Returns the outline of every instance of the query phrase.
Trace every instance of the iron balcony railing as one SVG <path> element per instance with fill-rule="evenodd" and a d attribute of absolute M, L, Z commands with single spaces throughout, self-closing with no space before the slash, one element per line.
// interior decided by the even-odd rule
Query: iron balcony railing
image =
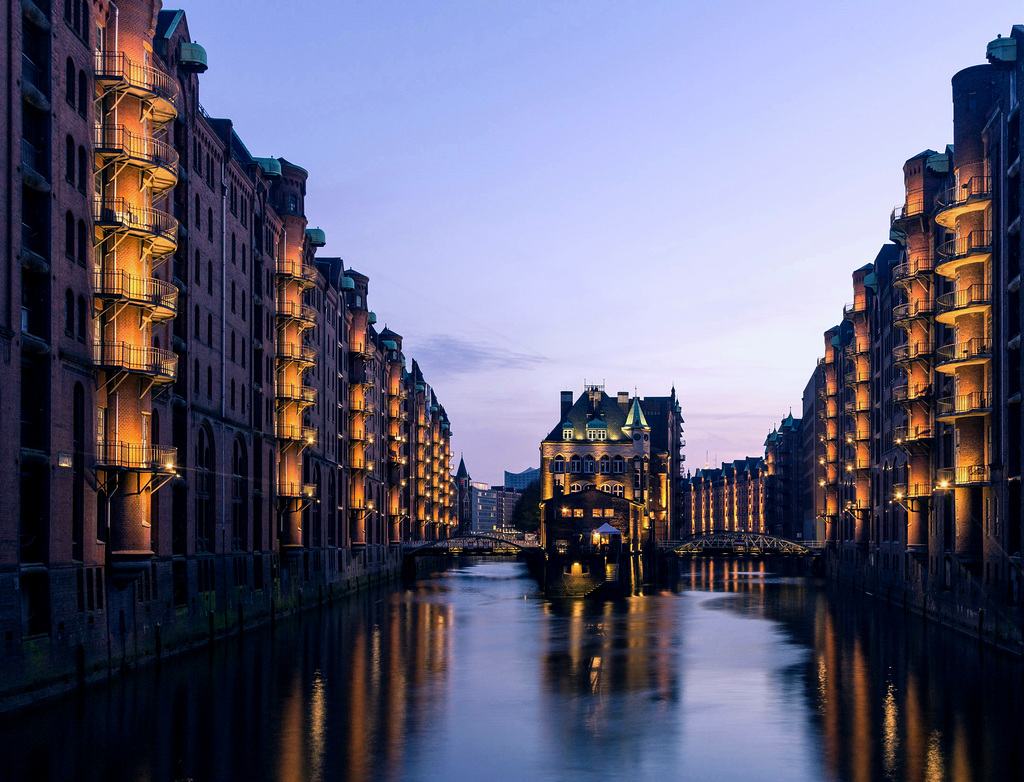
<path fill-rule="evenodd" d="M 924 211 L 924 204 L 923 199 L 918 203 L 904 203 L 893 208 L 890 217 L 890 224 L 906 219 L 921 215 Z"/>
<path fill-rule="evenodd" d="M 176 241 L 177 220 L 169 213 L 150 207 L 145 207 L 134 204 L 123 198 L 96 198 L 94 206 L 96 223 L 105 226 L 114 226 L 122 230 L 152 235 L 172 242 Z"/>
<path fill-rule="evenodd" d="M 306 282 L 315 283 L 318 273 L 315 267 L 301 262 L 292 261 L 284 259 L 279 259 L 277 265 L 277 274 L 280 276 L 295 279 Z"/>
<path fill-rule="evenodd" d="M 845 385 L 851 385 L 870 382 L 871 378 L 871 372 L 853 370 L 844 374 L 844 381 Z"/>
<path fill-rule="evenodd" d="M 983 392 L 973 392 L 969 393 L 940 398 L 937 402 L 937 414 L 943 417 L 990 411 L 992 406 L 990 396 Z"/>
<path fill-rule="evenodd" d="M 893 308 L 893 322 L 899 322 L 928 316 L 933 313 L 934 309 L 933 302 L 929 299 L 916 299 L 918 300 L 897 305 Z"/>
<path fill-rule="evenodd" d="M 124 470 L 173 474 L 175 470 L 176 456 L 176 449 L 172 447 L 121 442 L 98 441 L 96 445 L 96 455 L 97 467 L 109 470 Z"/>
<path fill-rule="evenodd" d="M 974 176 L 965 183 L 951 187 L 937 194 L 934 202 L 939 209 L 946 209 L 964 204 L 973 199 L 983 199 L 991 197 L 991 177 Z"/>
<path fill-rule="evenodd" d="M 927 343 L 913 343 L 910 344 L 898 346 L 893 349 L 893 358 L 896 363 L 903 363 L 927 357 L 931 351 Z"/>
<path fill-rule="evenodd" d="M 930 497 L 934 490 L 934 486 L 931 482 L 925 483 L 916 482 L 908 483 L 895 483 L 893 487 L 894 497 L 897 500 L 910 499 L 926 497 Z"/>
<path fill-rule="evenodd" d="M 158 382 L 173 382 L 177 374 L 177 356 L 171 351 L 157 348 L 131 345 L 124 342 L 99 342 L 94 347 L 94 360 L 97 366 L 103 368 L 120 370 L 152 376 Z"/>
<path fill-rule="evenodd" d="M 316 440 L 316 429 L 312 427 L 289 425 L 278 422 L 276 428 L 276 435 L 279 440 L 299 441 L 311 444 Z"/>
<path fill-rule="evenodd" d="M 866 302 L 854 302 L 845 304 L 843 308 L 843 315 L 845 319 L 851 319 L 855 315 L 866 311 Z"/>
<path fill-rule="evenodd" d="M 277 348 L 276 357 L 282 360 L 288 360 L 310 364 L 315 363 L 317 353 L 316 349 L 310 346 L 293 342 L 283 342 L 278 344 Z"/>
<path fill-rule="evenodd" d="M 132 134 L 124 125 L 106 124 L 97 124 L 94 129 L 94 142 L 97 150 L 111 150 L 129 158 L 176 172 L 180 156 L 171 145 L 151 137 Z"/>
<path fill-rule="evenodd" d="M 914 277 L 920 274 L 930 273 L 933 269 L 927 264 L 915 261 L 907 261 L 893 267 L 892 274 L 892 279 L 894 283 L 903 280 Z"/>
<path fill-rule="evenodd" d="M 279 301 L 277 304 L 276 313 L 278 318 L 294 320 L 311 324 L 315 323 L 317 315 L 317 309 L 311 306 L 290 301 Z"/>
<path fill-rule="evenodd" d="M 165 310 L 170 318 L 177 312 L 178 288 L 173 284 L 159 279 L 142 277 L 130 274 L 126 271 L 113 269 L 115 270 L 97 270 L 94 275 L 95 294 L 99 297 L 125 300 L 140 305 Z"/>
<path fill-rule="evenodd" d="M 975 253 L 991 252 L 992 243 L 992 230 L 976 230 L 971 232 L 967 236 L 945 241 L 937 246 L 937 254 L 944 262 L 963 258 Z"/>
<path fill-rule="evenodd" d="M 951 468 L 938 469 L 937 474 L 938 487 L 943 489 L 957 486 L 990 483 L 990 473 L 988 465 L 971 465 Z"/>
<path fill-rule="evenodd" d="M 927 398 L 931 393 L 931 389 L 929 385 L 919 385 L 911 386 L 907 384 L 892 388 L 893 401 L 899 403 L 913 402 Z"/>
<path fill-rule="evenodd" d="M 276 394 L 278 398 L 287 400 L 310 403 L 315 403 L 316 399 L 316 389 L 312 387 L 299 384 L 279 384 L 276 388 Z"/>
<path fill-rule="evenodd" d="M 939 312 L 944 313 L 984 305 L 992 304 L 993 286 L 985 284 L 977 283 L 969 286 L 964 289 L 940 295 L 937 300 Z"/>
<path fill-rule="evenodd" d="M 278 495 L 282 497 L 291 498 L 302 498 L 313 497 L 316 492 L 316 486 L 299 482 L 278 482 Z"/>
<path fill-rule="evenodd" d="M 95 75 L 98 81 L 114 81 L 123 83 L 134 88 L 163 98 L 173 104 L 177 104 L 178 90 L 175 80 L 170 76 L 155 68 L 134 62 L 121 52 L 100 51 L 95 53 Z"/>
<path fill-rule="evenodd" d="M 937 352 L 939 363 L 948 364 L 987 358 L 991 358 L 992 354 L 991 342 L 984 338 L 974 338 L 965 340 L 950 345 L 940 346 Z"/>
<path fill-rule="evenodd" d="M 928 425 L 900 426 L 893 429 L 893 443 L 898 446 L 903 444 L 917 442 L 934 438 L 934 428 L 929 424 Z"/>

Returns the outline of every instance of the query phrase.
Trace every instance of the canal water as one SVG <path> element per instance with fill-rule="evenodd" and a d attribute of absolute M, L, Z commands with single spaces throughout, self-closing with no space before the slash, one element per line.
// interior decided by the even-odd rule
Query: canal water
<path fill-rule="evenodd" d="M 1024 766 L 1021 664 L 873 600 L 830 591 L 819 581 L 773 572 L 767 560 L 702 558 L 684 561 L 676 587 L 616 602 L 546 601 L 520 562 L 466 560 L 403 591 L 362 595 L 119 678 L 112 684 L 0 719 L 0 781 L 309 780 L 981 780 L 1020 779 Z"/>

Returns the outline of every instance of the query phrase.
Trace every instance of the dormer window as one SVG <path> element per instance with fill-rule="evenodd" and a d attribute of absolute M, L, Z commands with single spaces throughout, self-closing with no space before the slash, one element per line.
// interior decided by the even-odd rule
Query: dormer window
<path fill-rule="evenodd" d="M 600 440 L 602 441 L 607 439 L 607 429 L 594 429 L 592 428 L 587 430 L 587 436 L 589 440 Z"/>
<path fill-rule="evenodd" d="M 573 429 L 570 427 L 565 427 L 562 431 L 563 440 L 573 440 Z"/>

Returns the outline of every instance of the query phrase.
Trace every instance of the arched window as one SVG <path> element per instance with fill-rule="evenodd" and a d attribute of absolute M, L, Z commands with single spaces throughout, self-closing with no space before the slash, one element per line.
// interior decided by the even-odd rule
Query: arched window
<path fill-rule="evenodd" d="M 74 216 L 71 211 L 67 211 L 65 219 L 65 247 L 66 255 L 70 258 L 74 258 L 75 242 L 75 223 Z"/>
<path fill-rule="evenodd" d="M 198 305 L 196 305 L 194 311 L 194 321 L 193 326 L 194 336 L 197 340 L 201 338 L 201 328 L 200 309 Z"/>
<path fill-rule="evenodd" d="M 601 484 L 599 487 L 600 490 L 604 492 L 608 493 L 612 490 L 610 484 L 605 483 L 607 484 Z"/>
<path fill-rule="evenodd" d="M 88 306 L 84 296 L 79 296 L 77 303 L 77 338 L 81 341 L 85 341 L 87 337 Z"/>
<path fill-rule="evenodd" d="M 570 487 L 570 493 L 577 493 L 582 491 L 582 485 L 579 483 L 573 483 Z"/>
<path fill-rule="evenodd" d="M 208 399 L 212 399 L 213 395 L 212 393 L 213 389 L 213 380 L 212 367 L 207 366 L 207 395 Z"/>
<path fill-rule="evenodd" d="M 73 60 L 69 57 L 66 62 L 66 101 L 74 107 L 76 98 L 76 70 Z"/>
<path fill-rule="evenodd" d="M 211 241 L 213 240 L 213 213 L 212 208 L 208 208 L 207 221 L 207 232 L 208 240 Z"/>
<path fill-rule="evenodd" d="M 582 470 L 582 461 L 578 455 L 573 454 L 570 459 L 570 473 L 580 473 Z"/>
<path fill-rule="evenodd" d="M 230 403 L 230 407 L 233 411 L 235 408 L 235 380 L 233 377 L 230 381 L 230 394 L 229 399 Z"/>
<path fill-rule="evenodd" d="M 195 214 L 195 227 L 197 231 L 201 229 L 201 206 L 199 193 L 197 193 L 194 198 Z M 198 249 L 196 253 L 198 263 Z M 197 283 L 198 281 L 198 267 L 197 269 Z"/>
<path fill-rule="evenodd" d="M 232 471 L 232 546 L 234 550 L 242 550 L 247 546 L 248 538 L 248 515 L 247 511 L 248 495 L 248 470 L 246 446 L 242 437 L 238 436 L 234 443 Z"/>
<path fill-rule="evenodd" d="M 562 455 L 558 455 L 552 460 L 551 467 L 551 473 L 564 473 L 565 469 L 565 460 Z"/>
<path fill-rule="evenodd" d="M 89 5 L 88 0 L 81 0 L 81 17 L 82 21 L 80 33 L 87 46 L 89 42 L 89 30 L 90 26 L 89 17 Z"/>
<path fill-rule="evenodd" d="M 230 346 L 230 353 L 231 361 L 235 363 L 236 357 L 236 336 L 234 331 L 232 329 L 231 333 Z"/>
<path fill-rule="evenodd" d="M 287 210 L 294 213 L 298 211 L 298 202 L 296 194 L 289 194 L 287 198 Z"/>
<path fill-rule="evenodd" d="M 90 241 L 85 220 L 78 220 L 78 233 L 77 240 L 78 250 L 77 259 L 80 265 L 86 266 L 88 262 Z"/>
<path fill-rule="evenodd" d="M 600 472 L 603 474 L 609 474 L 611 471 L 611 462 L 610 458 L 606 454 L 600 458 Z"/>
<path fill-rule="evenodd" d="M 214 444 L 211 432 L 203 425 L 199 430 L 196 443 L 195 465 L 196 469 L 196 489 L 195 493 L 196 509 L 196 552 L 212 552 L 214 548 L 214 507 L 213 496 L 215 467 Z"/>
<path fill-rule="evenodd" d="M 244 384 L 240 388 L 241 393 L 240 404 L 240 410 L 244 413 L 246 409 L 246 388 Z"/>
<path fill-rule="evenodd" d="M 237 250 L 236 240 L 236 236 L 234 232 L 232 232 L 231 237 L 231 261 L 233 265 L 236 264 Z"/>
<path fill-rule="evenodd" d="M 583 464 L 583 469 L 585 473 L 591 474 L 595 472 L 595 460 L 593 456 L 588 454 L 584 457 Z"/>
<path fill-rule="evenodd" d="M 200 391 L 200 367 L 198 359 L 195 359 L 194 363 L 193 382 L 193 389 L 195 394 L 198 395 Z"/>
<path fill-rule="evenodd" d="M 67 182 L 74 184 L 75 180 L 75 144 L 73 138 L 69 135 L 66 136 L 66 154 L 65 177 Z"/>
<path fill-rule="evenodd" d="M 616 483 L 612 485 L 612 489 L 611 489 L 613 496 L 618 497 L 624 497 L 624 487 L 620 484 Z"/>
<path fill-rule="evenodd" d="M 208 313 L 207 318 L 207 342 L 208 346 L 212 347 L 214 342 L 213 329 L 213 323 L 212 314 Z"/>
<path fill-rule="evenodd" d="M 86 190 L 89 174 L 87 153 L 83 145 L 78 147 L 78 188 L 83 194 Z"/>
<path fill-rule="evenodd" d="M 72 291 L 68 289 L 65 295 L 65 334 L 68 336 L 74 336 L 75 314 L 75 299 Z"/>
<path fill-rule="evenodd" d="M 246 364 L 246 341 L 243 337 L 241 341 L 241 345 L 240 362 L 242 367 L 245 368 Z"/>
<path fill-rule="evenodd" d="M 195 255 L 195 270 L 194 268 L 195 283 L 198 287 L 201 283 L 201 260 L 199 250 L 196 250 Z"/>
<path fill-rule="evenodd" d="M 213 295 L 213 265 L 212 260 L 209 260 L 207 264 L 207 287 L 208 295 Z"/>
<path fill-rule="evenodd" d="M 73 26 L 76 32 L 81 33 L 81 24 L 82 20 L 81 15 L 81 4 L 80 0 L 73 0 Z"/>
<path fill-rule="evenodd" d="M 64 0 L 64 13 L 63 11 L 64 18 L 67 22 L 71 23 L 73 19 L 72 3 L 78 0 Z"/>
<path fill-rule="evenodd" d="M 81 116 L 85 117 L 87 112 L 88 102 L 88 85 L 86 72 L 80 69 L 78 79 L 78 111 Z"/>
<path fill-rule="evenodd" d="M 620 455 L 616 455 L 612 461 L 612 469 L 613 473 L 617 474 L 621 474 L 625 472 L 625 466 L 626 464 L 624 458 Z"/>

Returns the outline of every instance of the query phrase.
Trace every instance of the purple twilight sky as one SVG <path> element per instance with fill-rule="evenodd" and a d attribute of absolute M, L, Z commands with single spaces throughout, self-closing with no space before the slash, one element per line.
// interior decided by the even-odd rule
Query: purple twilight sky
<path fill-rule="evenodd" d="M 184 3 L 192 36 L 207 49 L 211 69 L 201 77 L 201 100 L 211 115 L 228 117 L 254 156 L 283 156 L 310 170 L 306 216 L 329 237 L 322 255 L 336 255 L 371 278 L 370 303 L 379 320 L 405 336 L 406 356 L 416 357 L 451 418 L 456 461 L 462 451 L 473 478 L 491 483 L 539 462 L 538 442 L 558 421 L 559 391 L 605 381 L 607 390 L 662 396 L 675 384 L 686 421 L 687 467 L 761 453 L 765 433 L 792 408 L 798 416 L 801 392 L 822 349 L 822 331 L 840 320 L 853 269 L 871 261 L 888 235 L 889 211 L 902 200 L 902 163 L 921 150 L 951 143 L 950 77 L 959 69 L 984 61 L 987 42 L 1024 20 L 1019 2 L 734 3 L 578 0 L 570 2 L 366 2 L 195 0 Z"/>

